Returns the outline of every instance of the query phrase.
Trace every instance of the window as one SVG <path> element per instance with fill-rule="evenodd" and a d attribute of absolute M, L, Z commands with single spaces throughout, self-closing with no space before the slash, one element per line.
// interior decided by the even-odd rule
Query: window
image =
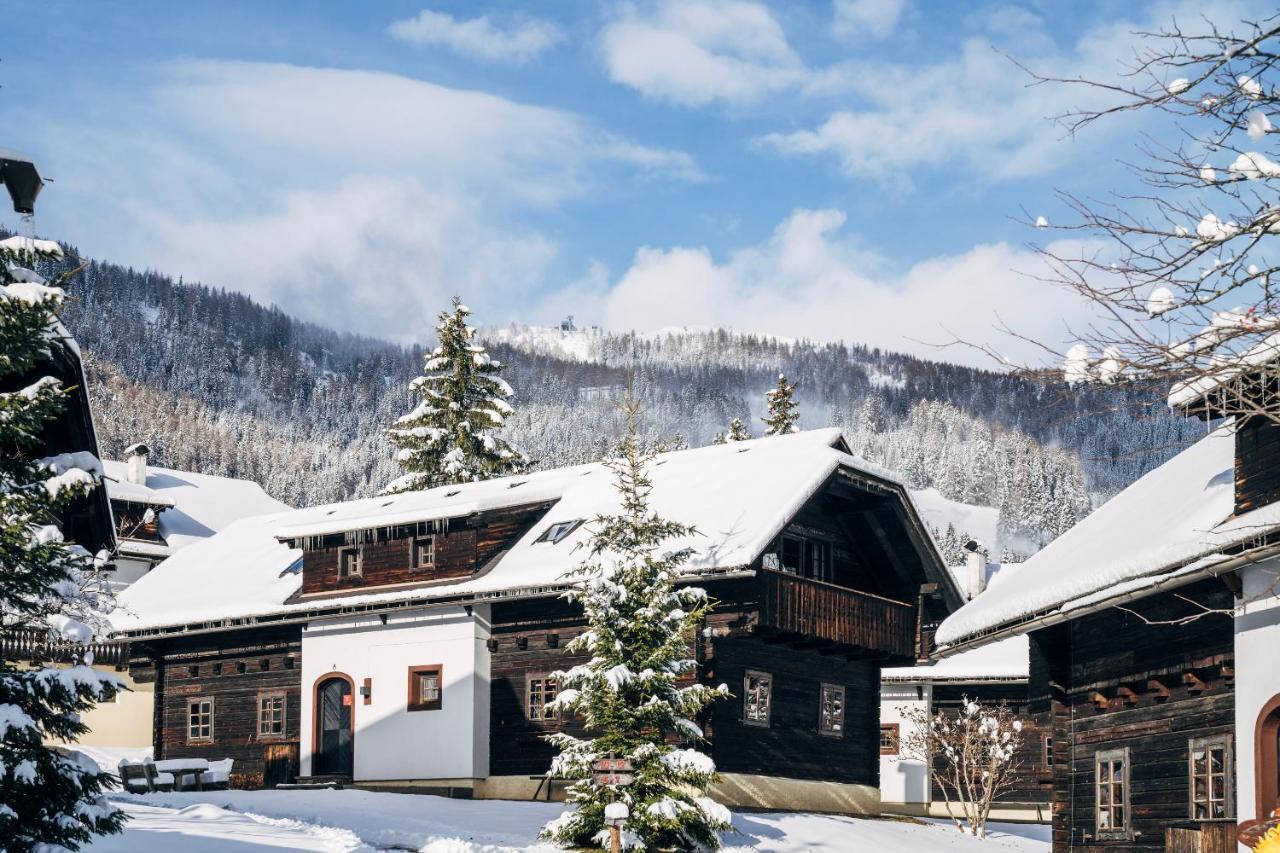
<path fill-rule="evenodd" d="M 548 675 L 529 675 L 527 685 L 526 700 L 526 711 L 529 719 L 535 721 L 557 721 L 560 717 L 558 708 L 551 704 L 559 694 L 558 680 Z"/>
<path fill-rule="evenodd" d="M 582 524 L 584 520 L 578 519 L 574 520 L 563 521 L 554 523 L 543 532 L 535 541 L 537 543 L 545 543 L 556 544 L 565 538 Z"/>
<path fill-rule="evenodd" d="M 766 673 L 748 670 L 744 676 L 743 722 L 748 725 L 766 727 L 770 726 L 772 676 Z"/>
<path fill-rule="evenodd" d="M 407 710 L 414 711 L 441 710 L 443 685 L 442 676 L 442 664 L 409 667 L 408 694 Z"/>
<path fill-rule="evenodd" d="M 1096 807 L 1095 822 L 1098 838 L 1103 839 L 1129 839 L 1131 835 L 1131 819 L 1129 807 L 1129 749 L 1096 752 Z"/>
<path fill-rule="evenodd" d="M 1190 800 L 1190 817 L 1196 820 L 1226 818 L 1233 815 L 1231 791 L 1232 772 L 1231 765 L 1231 744 L 1229 736 L 1193 739 L 1189 743 Z"/>
<path fill-rule="evenodd" d="M 819 732 L 824 735 L 836 737 L 843 737 L 845 706 L 845 688 L 839 685 L 821 684 L 821 702 L 819 728 Z"/>
<path fill-rule="evenodd" d="M 188 700 L 188 742 L 208 742 L 213 740 L 213 699 L 198 697 Z"/>
<path fill-rule="evenodd" d="M 285 733 L 285 695 L 281 693 L 263 695 L 259 697 L 258 733 L 260 737 L 266 738 L 273 737 L 283 737 Z"/>
<path fill-rule="evenodd" d="M 831 543 L 825 541 L 805 539 L 784 534 L 781 538 L 778 557 L 783 571 L 809 578 L 826 581 L 830 581 L 833 577 L 831 553 Z"/>
<path fill-rule="evenodd" d="M 1053 739 L 1052 735 L 1044 735 L 1043 740 L 1043 766 L 1050 769 L 1054 766 L 1053 749 Z"/>
<path fill-rule="evenodd" d="M 887 756 L 895 756 L 899 754 L 899 739 L 900 731 L 899 724 L 882 724 L 879 729 L 880 743 L 880 754 Z"/>
<path fill-rule="evenodd" d="M 416 569 L 433 568 L 435 563 L 434 536 L 419 537 L 413 541 L 412 567 Z"/>
<path fill-rule="evenodd" d="M 340 578 L 344 578 L 362 575 L 361 554 L 360 549 L 356 547 L 342 548 L 339 553 L 339 565 L 338 570 Z"/>

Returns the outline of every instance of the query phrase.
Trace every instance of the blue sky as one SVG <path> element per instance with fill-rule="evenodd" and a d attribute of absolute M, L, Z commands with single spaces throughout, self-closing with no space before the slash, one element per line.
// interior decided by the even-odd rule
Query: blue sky
<path fill-rule="evenodd" d="M 1032 87 L 1001 51 L 1046 72 L 1110 76 L 1135 42 L 1132 30 L 1203 12 L 1225 21 L 1246 16 L 1249 7 L 1230 3 L 929 3 L 922 0 L 843 0 L 773 4 L 743 0 L 658 0 L 630 3 L 73 2 L 5 3 L 7 36 L 0 48 L 0 145 L 30 152 L 53 180 L 42 199 L 36 227 L 93 255 L 242 291 L 308 319 L 401 341 L 424 340 L 449 295 L 460 292 L 483 323 L 552 323 L 566 313 L 616 329 L 695 324 L 864 343 L 939 357 L 929 343 L 953 333 L 986 341 L 998 312 L 1041 340 L 1061 339 L 1063 323 L 1082 319 L 1081 305 L 1033 280 L 1035 231 L 1016 221 L 1024 211 L 1059 221 L 1054 188 L 1097 196 L 1125 181 L 1116 159 L 1131 153 L 1138 128 L 1121 120 L 1071 140 L 1045 118 L 1081 102 L 1082 92 Z M 982 363 L 981 357 L 949 350 L 944 356 Z"/>

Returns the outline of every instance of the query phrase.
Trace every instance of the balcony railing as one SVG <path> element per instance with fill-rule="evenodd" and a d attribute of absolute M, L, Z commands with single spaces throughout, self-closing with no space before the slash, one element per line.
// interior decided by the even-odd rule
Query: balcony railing
<path fill-rule="evenodd" d="M 915 656 L 917 609 L 914 605 L 781 572 L 761 569 L 758 574 L 760 585 L 760 603 L 759 624 L 764 627 L 903 658 L 911 658 Z"/>
<path fill-rule="evenodd" d="M 50 661 L 60 663 L 77 663 L 82 661 L 86 651 L 92 652 L 94 663 L 108 665 L 123 665 L 128 659 L 129 643 L 114 641 L 92 643 L 87 647 L 51 640 L 49 631 L 36 629 L 19 629 L 0 633 L 0 658 L 5 660 L 40 661 Z"/>

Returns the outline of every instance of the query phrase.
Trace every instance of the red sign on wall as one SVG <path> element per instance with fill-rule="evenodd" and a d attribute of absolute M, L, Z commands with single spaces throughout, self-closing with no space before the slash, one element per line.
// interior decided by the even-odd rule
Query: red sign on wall
<path fill-rule="evenodd" d="M 353 697 L 351 694 L 347 694 L 342 697 L 342 701 L 343 705 L 348 707 L 353 705 Z"/>

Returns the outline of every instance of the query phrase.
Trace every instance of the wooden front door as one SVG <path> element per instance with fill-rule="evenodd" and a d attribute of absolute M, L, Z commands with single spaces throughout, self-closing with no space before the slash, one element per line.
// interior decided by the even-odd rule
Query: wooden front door
<path fill-rule="evenodd" d="M 315 708 L 315 749 L 312 774 L 318 776 L 351 776 L 353 771 L 353 745 L 352 716 L 354 704 L 352 686 L 347 678 L 334 676 L 323 680 L 317 685 Z"/>

